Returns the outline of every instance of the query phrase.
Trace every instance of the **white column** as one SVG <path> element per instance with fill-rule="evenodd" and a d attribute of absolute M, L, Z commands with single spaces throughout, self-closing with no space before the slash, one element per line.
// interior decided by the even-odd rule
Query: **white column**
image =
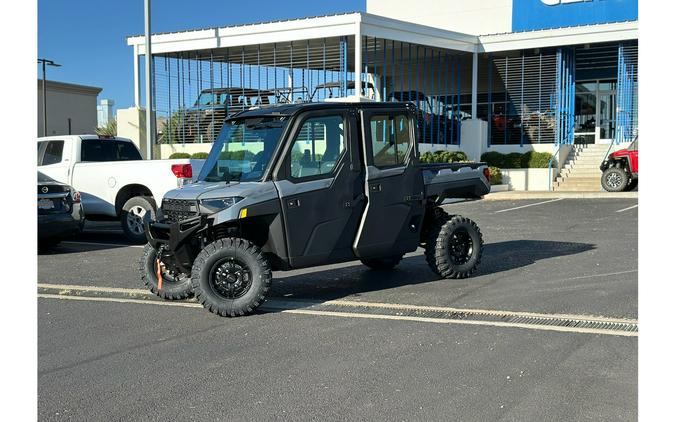
<path fill-rule="evenodd" d="M 146 96 L 145 100 L 146 108 L 145 112 L 146 116 L 146 142 L 147 154 L 146 159 L 152 159 L 152 155 L 155 137 L 154 128 L 154 122 L 152 104 L 153 106 L 152 93 L 152 84 L 153 80 L 152 67 L 151 32 L 151 9 L 150 0 L 145 0 L 145 70 Z"/>
<path fill-rule="evenodd" d="M 133 72 L 134 94 L 134 104 L 136 108 L 140 108 L 141 104 L 141 91 L 139 71 L 140 63 L 140 57 L 138 53 L 138 45 L 134 45 L 133 50 L 133 68 L 134 74 Z"/>
<path fill-rule="evenodd" d="M 361 25 L 360 21 L 356 23 L 355 31 L 355 35 L 354 72 L 355 94 L 359 97 L 363 95 L 361 92 L 362 86 L 362 44 L 361 29 Z"/>
<path fill-rule="evenodd" d="M 474 51 L 473 55 L 472 72 L 472 78 L 471 101 L 471 118 L 476 120 L 477 116 L 477 96 L 478 74 L 478 53 Z"/>

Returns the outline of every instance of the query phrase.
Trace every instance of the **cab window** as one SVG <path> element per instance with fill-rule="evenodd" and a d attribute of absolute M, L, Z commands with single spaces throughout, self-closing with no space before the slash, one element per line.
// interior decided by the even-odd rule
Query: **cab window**
<path fill-rule="evenodd" d="M 411 144 L 409 121 L 408 117 L 403 114 L 398 114 L 394 115 L 375 115 L 370 118 L 370 133 L 373 158 L 373 162 L 376 167 L 389 167 L 401 165 L 403 164 L 410 148 Z"/>
<path fill-rule="evenodd" d="M 47 165 L 60 163 L 62 160 L 63 149 L 64 145 L 64 141 L 48 141 L 44 150 L 44 154 L 42 158 L 42 162 L 38 165 Z"/>
<path fill-rule="evenodd" d="M 345 149 L 345 141 L 344 134 L 345 124 L 343 116 L 325 116 L 310 118 L 305 121 L 296 136 L 291 151 L 291 178 L 298 179 L 332 174 Z"/>

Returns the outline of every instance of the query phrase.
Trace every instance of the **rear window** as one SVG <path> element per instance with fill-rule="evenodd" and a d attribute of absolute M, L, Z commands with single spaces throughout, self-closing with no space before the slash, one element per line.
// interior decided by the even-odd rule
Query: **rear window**
<path fill-rule="evenodd" d="M 82 141 L 81 154 L 81 162 L 88 162 L 117 161 L 136 160 L 142 160 L 139 152 L 131 142 L 108 139 L 87 139 Z"/>

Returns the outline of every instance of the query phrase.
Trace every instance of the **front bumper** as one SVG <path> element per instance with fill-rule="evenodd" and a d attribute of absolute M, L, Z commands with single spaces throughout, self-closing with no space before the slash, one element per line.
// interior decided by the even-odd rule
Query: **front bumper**
<path fill-rule="evenodd" d="M 167 251 L 177 251 L 189 241 L 196 233 L 205 228 L 208 224 L 207 219 L 205 215 L 200 215 L 177 222 L 155 221 L 145 222 L 145 231 L 148 243 L 156 249 L 162 244 Z"/>

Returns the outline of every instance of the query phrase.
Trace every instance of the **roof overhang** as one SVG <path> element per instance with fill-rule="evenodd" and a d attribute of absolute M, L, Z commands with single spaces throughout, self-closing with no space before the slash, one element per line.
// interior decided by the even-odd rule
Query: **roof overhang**
<path fill-rule="evenodd" d="M 605 42 L 612 42 L 638 39 L 638 22 L 634 21 L 530 31 L 476 36 L 427 26 L 366 13 L 354 13 L 234 26 L 168 33 L 152 34 L 153 54 L 159 55 L 187 51 L 203 50 L 326 38 L 359 35 L 398 41 L 463 52 L 493 52 Z M 141 35 L 127 37 L 127 44 L 136 48 L 137 55 L 145 55 L 145 37 Z"/>
<path fill-rule="evenodd" d="M 262 44 L 280 43 L 301 40 L 306 40 L 344 36 L 362 35 L 461 51 L 474 52 L 478 38 L 474 36 L 392 19 L 365 13 L 345 14 L 235 26 L 169 33 L 153 34 L 151 38 L 153 55 L 185 51 L 202 50 Z M 140 35 L 127 37 L 127 44 L 135 47 L 140 55 L 145 55 L 145 36 Z"/>
<path fill-rule="evenodd" d="M 479 36 L 478 52 L 495 52 L 572 45 L 633 40 L 638 39 L 638 21 L 559 28 L 553 29 Z"/>

